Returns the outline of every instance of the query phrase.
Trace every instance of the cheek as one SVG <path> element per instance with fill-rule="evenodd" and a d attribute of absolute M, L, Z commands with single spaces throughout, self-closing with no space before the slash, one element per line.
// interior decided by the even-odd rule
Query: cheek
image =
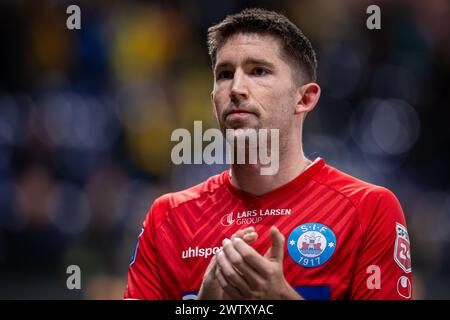
<path fill-rule="evenodd" d="M 279 91 L 279 100 L 282 105 L 286 111 L 288 111 L 294 108 L 296 103 L 295 101 L 296 97 L 296 89 L 291 86 L 291 82 L 281 87 Z"/>
<path fill-rule="evenodd" d="M 220 104 L 223 99 L 222 97 L 223 95 L 222 91 L 218 90 L 216 90 L 214 94 L 214 101 L 216 104 Z"/>
<path fill-rule="evenodd" d="M 220 100 L 220 97 L 216 95 L 214 98 L 214 102 L 215 110 L 217 114 L 220 114 L 220 111 L 224 108 L 222 107 L 223 103 L 221 98 Z"/>
<path fill-rule="evenodd" d="M 220 97 L 220 96 L 216 94 L 213 98 L 214 103 L 213 107 L 215 116 L 219 122 L 220 120 L 221 122 L 221 115 L 226 105 L 224 102 L 224 99 Z"/>
<path fill-rule="evenodd" d="M 276 94 L 272 94 L 268 95 L 265 99 L 265 103 L 267 107 L 268 111 L 276 116 L 286 112 L 290 107 L 292 104 L 292 98 L 289 92 L 285 91 L 285 92 L 281 91 L 276 91 Z"/>
<path fill-rule="evenodd" d="M 263 93 L 264 99 L 271 105 L 286 105 L 287 101 L 292 101 L 293 91 L 292 83 L 284 80 L 286 79 L 279 79 L 279 78 L 275 81 L 273 81 L 269 84 L 259 85 Z"/>
<path fill-rule="evenodd" d="M 279 124 L 288 122 L 292 120 L 293 118 L 295 107 L 294 99 L 291 91 L 278 91 L 278 93 L 267 97 L 266 103 L 266 107 L 268 115 L 268 121 L 279 123 Z"/>

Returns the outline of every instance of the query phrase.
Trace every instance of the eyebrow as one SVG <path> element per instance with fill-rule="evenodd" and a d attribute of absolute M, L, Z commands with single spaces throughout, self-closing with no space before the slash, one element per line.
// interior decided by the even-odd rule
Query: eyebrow
<path fill-rule="evenodd" d="M 246 65 L 248 64 L 253 65 L 260 65 L 265 66 L 269 68 L 274 69 L 275 67 L 275 65 L 267 60 L 254 58 L 248 58 L 244 60 L 243 64 Z M 218 64 L 217 64 L 214 70 L 216 73 L 218 69 L 234 66 L 232 65 L 234 64 L 229 61 L 224 61 Z"/>

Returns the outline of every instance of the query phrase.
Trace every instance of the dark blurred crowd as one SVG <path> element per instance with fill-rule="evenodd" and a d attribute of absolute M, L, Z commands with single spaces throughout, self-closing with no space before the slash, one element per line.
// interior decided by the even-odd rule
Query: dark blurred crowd
<path fill-rule="evenodd" d="M 203 120 L 203 128 L 215 127 L 209 100 L 213 80 L 206 48 L 206 31 L 209 26 L 246 7 L 262 7 L 286 14 L 310 39 L 318 55 L 318 81 L 323 91 L 319 105 L 307 118 L 304 133 L 304 149 L 308 158 L 323 157 L 330 164 L 361 179 L 390 188 L 398 197 L 404 210 L 412 243 L 413 283 L 416 299 L 450 298 L 450 72 L 450 2 L 446 0 L 376 1 L 345 0 L 214 1 L 201 0 L 157 1 L 7 1 L 0 5 L 0 298 L 120 299 L 125 288 L 128 263 L 147 210 L 157 196 L 193 185 L 225 169 L 224 165 L 173 165 L 170 158 L 172 131 L 177 128 L 192 129 L 194 120 Z M 82 290 L 68 290 L 66 268 L 73 264 L 80 266 L 82 274 Z M 368 30 L 366 7 L 375 3 L 381 8 L 381 30 Z M 81 30 L 68 30 L 66 7 L 77 3 L 81 10 Z"/>

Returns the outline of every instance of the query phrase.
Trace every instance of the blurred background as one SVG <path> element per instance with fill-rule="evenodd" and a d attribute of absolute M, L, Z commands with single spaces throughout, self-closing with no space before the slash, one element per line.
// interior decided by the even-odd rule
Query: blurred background
<path fill-rule="evenodd" d="M 412 243 L 413 283 L 416 299 L 450 299 L 450 2 L 446 0 L 375 1 L 345 0 L 211 1 L 203 0 L 155 1 L 39 1 L 1 0 L 0 9 L 0 299 L 120 299 L 126 286 L 128 263 L 148 208 L 158 195 L 188 187 L 224 170 L 226 166 L 189 165 L 175 166 L 170 159 L 172 131 L 177 128 L 193 129 L 193 120 L 203 120 L 203 128 L 217 127 L 211 113 L 209 98 L 213 80 L 206 48 L 206 29 L 229 14 L 247 7 L 261 7 L 285 13 L 310 39 L 318 54 L 318 80 L 323 90 L 319 106 L 307 117 L 304 138 L 304 149 L 308 158 L 323 157 L 330 164 L 361 179 L 390 188 L 398 197 L 404 209 Z M 82 290 L 68 290 L 66 268 L 73 263 L 81 268 Z M 68 30 L 66 7 L 75 3 L 81 7 L 81 30 Z M 381 30 L 368 30 L 366 9 L 372 3 L 381 7 Z"/>

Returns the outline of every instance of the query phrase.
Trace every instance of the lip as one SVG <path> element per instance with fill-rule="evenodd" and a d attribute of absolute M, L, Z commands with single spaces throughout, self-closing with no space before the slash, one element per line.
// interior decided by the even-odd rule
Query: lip
<path fill-rule="evenodd" d="M 255 114 L 252 112 L 247 111 L 240 109 L 233 109 L 227 112 L 225 117 L 227 117 L 233 114 L 243 114 L 241 115 L 248 114 Z"/>

